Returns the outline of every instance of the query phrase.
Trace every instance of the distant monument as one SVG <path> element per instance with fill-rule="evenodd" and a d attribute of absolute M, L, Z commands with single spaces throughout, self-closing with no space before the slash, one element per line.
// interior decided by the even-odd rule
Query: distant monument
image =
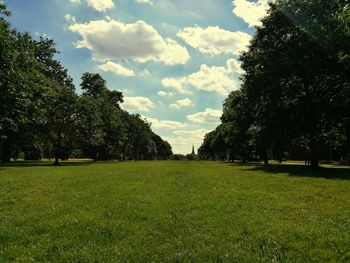
<path fill-rule="evenodd" d="M 187 161 L 192 161 L 196 160 L 196 155 L 194 145 L 192 147 L 192 152 L 191 154 L 187 154 L 185 157 Z"/>

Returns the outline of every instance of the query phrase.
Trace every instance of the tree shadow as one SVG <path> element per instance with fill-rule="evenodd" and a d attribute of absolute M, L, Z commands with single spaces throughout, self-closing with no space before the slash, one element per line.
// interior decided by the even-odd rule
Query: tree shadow
<path fill-rule="evenodd" d="M 48 161 L 16 161 L 8 163 L 1 163 L 0 161 L 0 169 L 6 167 L 16 168 L 35 167 L 58 167 L 77 166 L 84 166 L 93 164 L 95 163 L 91 160 L 84 160 L 80 161 L 61 161 L 59 165 L 58 166 L 54 165 L 54 162 Z"/>
<path fill-rule="evenodd" d="M 221 163 L 231 165 L 229 166 L 242 167 L 255 167 L 263 165 L 260 163 L 262 162 L 248 162 L 244 163 L 240 162 L 226 162 L 222 161 Z"/>
<path fill-rule="evenodd" d="M 268 173 L 276 174 L 281 173 L 288 174 L 289 176 L 300 177 L 309 177 L 314 178 L 333 179 L 350 180 L 350 168 L 342 167 L 341 166 L 337 167 L 320 167 L 316 169 L 313 169 L 309 167 L 301 165 L 272 165 L 266 166 L 260 165 L 255 166 L 247 170 L 260 171 Z"/>

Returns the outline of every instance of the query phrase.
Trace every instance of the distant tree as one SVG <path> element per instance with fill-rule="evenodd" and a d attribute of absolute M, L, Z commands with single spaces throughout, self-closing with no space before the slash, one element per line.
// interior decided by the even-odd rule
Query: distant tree
<path fill-rule="evenodd" d="M 59 164 L 59 159 L 68 159 L 73 152 L 75 156 L 92 158 L 96 161 L 121 159 L 125 160 L 156 159 L 166 159 L 172 154 L 171 146 L 151 130 L 150 124 L 139 115 L 130 114 L 119 107 L 123 101 L 123 94 L 118 91 L 112 91 L 108 89 L 106 81 L 98 74 L 88 73 L 83 73 L 81 86 L 83 93 L 78 96 L 75 92 L 73 81 L 68 72 L 55 57 L 58 53 L 54 40 L 44 38 L 34 39 L 27 33 L 20 33 L 13 29 L 6 19 L 10 15 L 4 4 L 0 2 L 0 107 L 0 161 L 9 162 L 12 157 L 16 159 L 21 156 L 28 160 L 38 160 L 43 156 L 51 158 L 55 156 L 55 165 Z"/>
<path fill-rule="evenodd" d="M 109 105 L 111 100 L 115 101 L 117 107 L 119 107 L 119 102 L 123 97 L 116 97 L 120 94 L 109 93 L 106 82 L 99 74 L 89 73 L 83 73 L 81 80 L 82 80 L 81 85 L 83 92 L 80 102 L 79 120 L 80 128 L 80 137 L 84 152 L 95 161 L 99 160 L 104 143 L 105 135 L 106 118 L 110 119 L 111 110 L 106 111 L 105 108 L 110 109 Z M 107 115 L 103 117 L 103 111 Z"/>
<path fill-rule="evenodd" d="M 139 159 L 143 160 L 147 156 L 152 155 L 156 151 L 156 147 L 154 143 L 151 138 L 151 133 L 150 124 L 143 120 L 140 115 L 136 114 L 134 115 L 129 115 L 128 140 L 131 146 L 131 159 L 135 160 L 139 160 Z"/>
<path fill-rule="evenodd" d="M 214 131 L 207 133 L 205 136 L 202 144 L 198 150 L 198 153 L 201 159 L 205 160 L 216 159 L 216 154 L 213 149 L 212 146 L 212 142 L 213 138 L 215 135 L 215 131 Z"/>
<path fill-rule="evenodd" d="M 152 139 L 155 143 L 156 147 L 156 151 L 155 156 L 156 158 L 164 160 L 165 159 L 169 159 L 172 154 L 172 148 L 170 144 L 166 141 L 165 141 L 158 135 L 152 132 Z"/>
<path fill-rule="evenodd" d="M 67 87 L 58 85 L 50 91 L 47 98 L 48 102 L 48 107 L 47 111 L 48 117 L 47 126 L 49 130 L 49 137 L 53 144 L 55 160 L 55 165 L 58 165 L 60 157 L 64 159 L 68 158 L 69 154 L 62 151 L 64 149 L 68 150 L 72 148 L 75 137 L 76 127 L 77 103 L 77 97 L 75 93 L 71 89 L 67 89 Z"/>
<path fill-rule="evenodd" d="M 122 114 L 119 105 L 112 101 L 110 101 L 110 97 L 107 97 L 106 100 L 100 100 L 99 110 L 103 126 L 102 125 L 102 129 L 103 141 L 101 145 L 99 158 L 103 160 L 114 160 L 120 158 L 123 144 L 123 140 L 125 135 L 125 130 L 124 123 L 122 123 Z"/>
<path fill-rule="evenodd" d="M 251 137 L 248 131 L 253 122 L 252 107 L 249 103 L 246 94 L 242 90 L 231 92 L 224 102 L 223 110 L 223 114 L 221 118 L 222 122 L 221 129 L 226 142 L 229 156 L 232 161 L 236 157 L 240 157 L 243 162 L 247 161 L 252 149 L 250 147 L 250 141 Z"/>
<path fill-rule="evenodd" d="M 204 141 L 200 148 L 198 150 L 198 154 L 200 159 L 209 160 L 226 160 L 227 154 L 227 145 L 225 139 L 225 137 L 222 124 L 213 131 L 205 135 Z"/>
<path fill-rule="evenodd" d="M 103 143 L 103 123 L 99 107 L 94 98 L 90 96 L 81 96 L 79 99 L 78 113 L 77 117 L 78 121 L 78 141 L 81 146 L 83 150 L 84 155 L 96 161 L 98 160 L 98 152 L 99 148 Z"/>
<path fill-rule="evenodd" d="M 174 154 L 171 156 L 171 160 L 180 161 L 186 160 L 186 156 L 185 156 L 182 154 Z"/>
<path fill-rule="evenodd" d="M 186 158 L 187 161 L 192 161 L 196 160 L 196 155 L 192 154 L 187 154 L 185 158 Z"/>

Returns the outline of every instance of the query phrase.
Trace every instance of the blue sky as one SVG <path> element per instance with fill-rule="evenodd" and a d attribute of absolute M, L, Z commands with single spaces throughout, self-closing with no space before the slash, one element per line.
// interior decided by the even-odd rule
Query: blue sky
<path fill-rule="evenodd" d="M 107 80 L 109 89 L 123 91 L 125 99 L 124 109 L 134 113 L 139 113 L 151 122 L 153 130 L 171 143 L 175 153 L 190 153 L 193 143 L 197 149 L 202 141 L 204 134 L 218 126 L 223 101 L 229 92 L 240 87 L 239 77 L 242 72 L 238 60 L 239 53 L 245 50 L 255 30 L 254 26 L 259 25 L 259 19 L 265 15 L 268 0 L 250 1 L 246 0 L 31 0 L 5 0 L 12 14 L 10 21 L 17 30 L 30 32 L 34 36 L 46 36 L 54 39 L 61 53 L 57 57 L 68 70 L 74 81 L 79 92 L 80 76 L 85 72 L 99 73 Z"/>

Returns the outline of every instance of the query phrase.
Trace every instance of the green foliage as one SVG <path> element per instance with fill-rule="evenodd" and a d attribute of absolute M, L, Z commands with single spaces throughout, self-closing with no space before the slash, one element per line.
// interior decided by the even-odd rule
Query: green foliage
<path fill-rule="evenodd" d="M 4 4 L 0 3 L 0 65 L 0 87 L 1 91 L 0 102 L 0 160 L 7 162 L 22 155 L 27 160 L 55 157 L 55 163 L 59 165 L 59 159 L 68 159 L 72 153 L 82 153 L 80 157 L 88 157 L 95 160 L 166 159 L 172 154 L 171 146 L 152 132 L 149 124 L 138 115 L 133 115 L 121 110 L 120 105 L 123 101 L 123 94 L 118 91 L 110 91 L 105 80 L 99 74 L 83 73 L 81 87 L 84 94 L 76 95 L 72 79 L 67 71 L 55 57 L 58 53 L 53 40 L 41 38 L 35 41 L 28 33 L 22 34 L 11 28 L 5 17 L 9 15 Z"/>
<path fill-rule="evenodd" d="M 257 28 L 257 32 L 250 44 L 249 50 L 241 55 L 242 67 L 245 71 L 241 90 L 231 93 L 225 102 L 222 129 L 220 125 L 213 136 L 204 141 L 203 155 L 208 154 L 207 150 L 212 151 L 209 155 L 220 154 L 219 150 L 227 152 L 230 156 L 239 155 L 243 158 L 258 156 L 266 162 L 271 152 L 274 159 L 281 160 L 288 155 L 293 158 L 310 160 L 312 166 L 318 166 L 319 159 L 344 159 L 349 152 L 349 103 L 350 99 L 349 88 L 349 70 L 348 57 L 350 53 L 350 35 L 347 28 L 348 1 L 334 0 L 330 1 L 314 0 L 279 0 L 271 5 L 267 16 L 262 21 L 262 26 Z M 225 141 L 225 145 L 217 138 L 220 133 Z"/>
<path fill-rule="evenodd" d="M 107 91 L 107 84 L 105 80 L 98 74 L 90 73 L 84 73 L 82 77 L 82 80 L 81 87 L 84 92 L 83 94 L 87 96 L 91 96 L 95 99 L 97 99 L 106 95 Z"/>
<path fill-rule="evenodd" d="M 294 166 L 264 168 L 257 166 L 242 166 L 213 162 L 161 161 L 157 162 L 131 162 L 113 164 L 65 163 L 60 167 L 51 167 L 50 163 L 36 164 L 25 163 L 0 168 L 0 210 L 1 214 L 0 235 L 0 262 L 274 262 L 349 262 L 350 224 L 350 188 L 349 169 L 323 169 L 316 171 Z"/>
<path fill-rule="evenodd" d="M 152 131 L 149 123 L 138 115 L 133 115 L 121 110 L 120 105 L 123 101 L 123 96 L 121 92 L 108 90 L 105 81 L 99 74 L 83 73 L 81 88 L 85 91 L 80 98 L 80 109 L 78 115 L 80 133 L 80 139 L 85 155 L 95 160 L 114 160 L 118 159 L 123 160 L 164 159 L 168 159 L 172 153 L 171 146 L 154 133 Z"/>
<path fill-rule="evenodd" d="M 171 156 L 171 160 L 178 161 L 182 161 L 186 160 L 186 156 L 182 154 L 174 154 Z"/>

